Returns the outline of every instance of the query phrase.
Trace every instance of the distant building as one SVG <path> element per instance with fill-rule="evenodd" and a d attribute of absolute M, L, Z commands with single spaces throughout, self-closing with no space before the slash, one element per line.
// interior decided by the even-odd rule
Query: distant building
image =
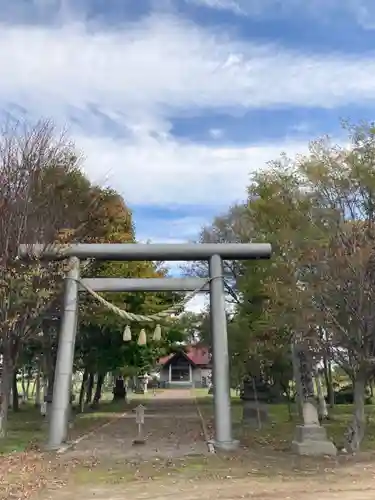
<path fill-rule="evenodd" d="M 174 353 L 160 359 L 158 363 L 160 367 L 160 387 L 208 387 L 211 381 L 211 363 L 210 354 L 208 348 L 201 346 L 189 346 L 185 348 L 185 352 L 181 351 Z"/>

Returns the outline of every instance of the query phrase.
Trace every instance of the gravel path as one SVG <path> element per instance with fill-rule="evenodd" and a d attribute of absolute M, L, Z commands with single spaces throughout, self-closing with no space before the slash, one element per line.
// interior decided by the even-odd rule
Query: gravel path
<path fill-rule="evenodd" d="M 67 452 L 67 456 L 81 457 L 90 456 L 101 458 L 108 456 L 116 459 L 129 458 L 147 459 L 157 456 L 175 458 L 193 454 L 207 454 L 207 447 L 203 437 L 201 421 L 197 411 L 195 401 L 190 391 L 185 389 L 164 391 L 150 397 L 145 404 L 145 417 L 144 434 L 147 442 L 143 445 L 133 445 L 133 441 L 137 436 L 137 426 L 135 422 L 135 414 L 131 411 L 121 416 L 113 422 L 77 444 L 73 450 Z"/>

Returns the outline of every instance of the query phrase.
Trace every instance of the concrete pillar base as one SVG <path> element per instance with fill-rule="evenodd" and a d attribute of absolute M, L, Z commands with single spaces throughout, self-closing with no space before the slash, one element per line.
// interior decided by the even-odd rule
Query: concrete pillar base
<path fill-rule="evenodd" d="M 236 451 L 239 447 L 240 444 L 238 440 L 224 441 L 219 441 L 213 440 L 208 442 L 210 443 L 208 444 L 212 444 L 215 450 L 222 451 Z"/>
<path fill-rule="evenodd" d="M 56 452 L 60 450 L 62 448 L 68 444 L 64 442 L 60 444 L 53 444 L 45 443 L 42 448 L 43 451 L 48 452 Z"/>
<path fill-rule="evenodd" d="M 325 428 L 318 425 L 301 425 L 296 427 L 295 438 L 292 443 L 292 451 L 298 455 L 315 456 L 337 456 L 337 450 L 334 444 L 327 437 Z"/>

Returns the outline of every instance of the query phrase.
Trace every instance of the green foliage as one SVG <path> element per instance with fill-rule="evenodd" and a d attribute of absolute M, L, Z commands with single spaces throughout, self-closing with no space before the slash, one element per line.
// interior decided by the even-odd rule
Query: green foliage
<path fill-rule="evenodd" d="M 373 274 L 373 261 L 375 182 L 374 168 L 375 148 L 373 128 L 368 126 L 349 127 L 351 147 L 347 149 L 332 145 L 327 138 L 310 144 L 310 154 L 295 161 L 284 158 L 265 172 L 254 174 L 250 185 L 248 206 L 258 239 L 268 240 L 273 244 L 275 252 L 264 283 L 268 299 L 266 312 L 276 330 L 281 327 L 296 332 L 317 349 L 321 346 L 320 327 L 324 326 L 332 349 L 341 348 L 347 354 L 338 358 L 338 362 L 344 362 L 346 369 L 369 371 L 374 347 L 373 308 L 375 293 Z"/>
<path fill-rule="evenodd" d="M 206 335 L 205 337 L 204 321 L 205 313 L 195 313 L 190 311 L 186 311 L 173 321 L 170 323 L 170 331 L 175 332 L 175 342 L 184 342 L 195 345 L 200 343 L 208 345 Z"/>
<path fill-rule="evenodd" d="M 8 151 L 0 163 L 0 191 L 0 349 L 6 361 L 3 375 L 9 385 L 11 372 L 21 364 L 36 365 L 42 355 L 44 376 L 51 375 L 57 344 L 57 327 L 66 263 L 24 263 L 16 259 L 19 243 L 35 243 L 64 245 L 74 241 L 104 243 L 135 243 L 135 232 L 131 212 L 121 196 L 114 190 L 92 185 L 80 168 L 80 156 L 72 143 L 63 138 L 57 139 L 53 127 L 47 123 L 40 123 L 33 127 L 21 131 L 16 127 L 0 137 L 0 155 Z M 133 341 L 125 344 L 121 338 L 125 323 L 87 295 L 81 294 L 79 326 L 75 355 L 75 367 L 102 373 L 132 367 L 143 372 L 154 364 L 157 358 L 169 352 L 170 346 L 182 338 L 180 332 L 173 327 L 166 330 L 161 342 L 148 342 L 146 346 L 139 347 L 136 341 L 141 325 L 132 325 Z M 161 278 L 166 272 L 162 265 L 149 262 L 85 262 L 83 274 L 87 276 Z M 181 298 L 176 293 L 120 293 L 104 295 L 108 300 L 131 312 L 144 315 L 156 313 L 169 307 Z M 7 405 L 3 397 L 3 423 L 6 419 Z M 43 325 L 44 337 L 37 337 Z M 8 394 L 6 383 L 1 388 Z"/>
<path fill-rule="evenodd" d="M 127 323 L 95 300 L 88 293 L 81 299 L 80 310 L 80 325 L 76 348 L 76 365 L 87 368 L 92 372 L 106 372 L 135 368 L 142 373 L 153 366 L 158 358 L 167 353 L 170 345 L 180 337 L 172 326 L 163 329 L 163 338 L 161 342 L 156 343 L 151 340 L 155 324 L 147 325 L 134 323 L 130 324 L 133 337 L 132 341 L 124 343 L 123 338 L 123 331 Z M 131 244 L 135 242 L 134 228 L 131 215 L 122 198 L 113 191 L 104 191 L 101 196 L 99 218 L 93 221 L 91 241 L 101 242 L 124 243 Z M 145 315 L 157 313 L 168 308 L 181 298 L 176 293 L 153 293 L 139 292 L 112 293 L 101 294 L 107 301 L 131 313 Z M 165 276 L 166 272 L 161 266 L 150 262 L 97 262 L 86 267 L 84 275 L 94 277 L 152 278 Z M 146 346 L 137 346 L 137 340 L 141 327 L 146 327 L 148 341 Z"/>
<path fill-rule="evenodd" d="M 155 364 L 156 360 L 172 351 L 177 342 L 181 342 L 183 338 L 181 331 L 173 327 L 173 323 L 170 327 L 163 328 L 163 336 L 162 341 L 158 342 L 152 340 L 152 335 L 153 331 L 152 327 L 146 328 L 148 335 L 148 341 L 146 345 L 140 347 L 137 343 L 140 326 L 133 328 L 133 339 L 129 342 L 123 342 L 123 330 L 121 322 L 117 322 L 117 324 L 109 325 L 97 325 L 93 323 L 81 326 L 77 340 L 76 349 L 76 358 L 77 366 L 82 368 L 85 367 L 91 372 L 98 372 L 102 373 L 124 371 L 135 368 L 137 373 L 143 373 L 152 368 Z"/>
<path fill-rule="evenodd" d="M 231 283 L 237 294 L 237 299 L 232 307 L 229 337 L 232 377 L 237 380 L 252 367 L 258 365 L 266 373 L 277 368 L 281 372 L 291 375 L 291 366 L 288 353 L 291 337 L 295 336 L 308 347 L 317 360 L 324 354 L 339 363 L 352 378 L 359 376 L 365 379 L 372 374 L 375 344 L 374 312 L 375 294 L 374 266 L 375 178 L 375 138 L 373 125 L 351 126 L 344 124 L 349 136 L 350 147 L 339 147 L 326 138 L 311 143 L 307 156 L 290 159 L 283 155 L 264 169 L 251 175 L 247 203 L 236 210 L 230 209 L 226 215 L 215 218 L 211 226 L 202 230 L 203 241 L 247 241 L 270 242 L 273 248 L 272 261 L 241 263 L 232 274 Z M 285 360 L 285 366 L 280 367 L 280 360 Z"/>

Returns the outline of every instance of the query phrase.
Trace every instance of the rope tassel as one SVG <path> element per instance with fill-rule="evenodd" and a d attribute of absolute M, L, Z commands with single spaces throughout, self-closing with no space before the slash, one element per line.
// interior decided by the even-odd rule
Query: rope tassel
<path fill-rule="evenodd" d="M 128 342 L 132 340 L 131 330 L 129 325 L 126 325 L 126 326 L 123 333 L 123 340 L 124 342 Z"/>
<path fill-rule="evenodd" d="M 160 341 L 161 339 L 161 326 L 158 324 L 157 323 L 155 330 L 154 329 L 153 340 L 156 341 Z"/>
<path fill-rule="evenodd" d="M 147 339 L 145 329 L 141 329 L 138 340 L 138 345 L 141 346 L 146 345 L 147 343 Z"/>

